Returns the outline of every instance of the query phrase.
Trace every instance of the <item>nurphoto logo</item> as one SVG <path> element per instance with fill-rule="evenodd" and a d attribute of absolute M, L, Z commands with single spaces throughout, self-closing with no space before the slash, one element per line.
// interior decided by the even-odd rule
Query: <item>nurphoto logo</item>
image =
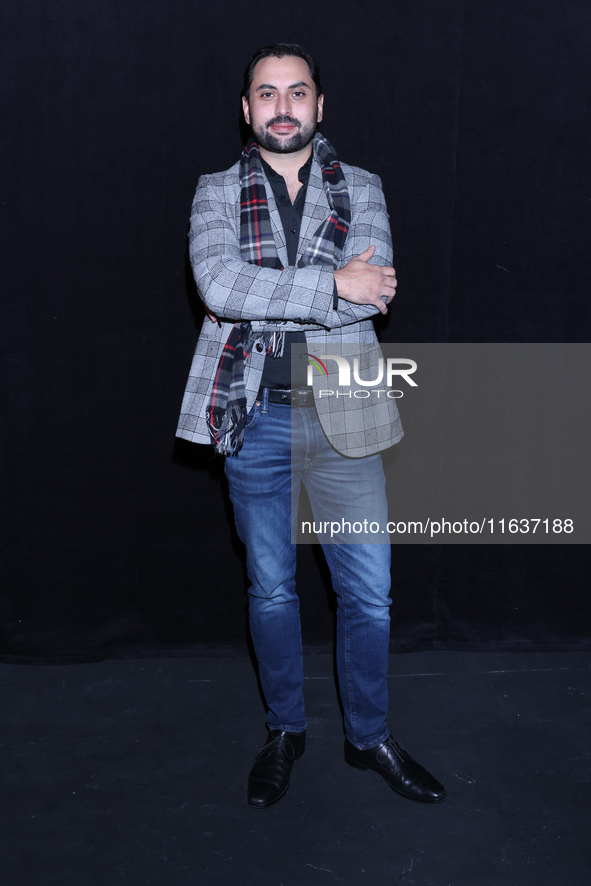
<path fill-rule="evenodd" d="M 320 398 L 331 396 L 343 396 L 361 398 L 369 398 L 373 392 L 379 396 L 383 393 L 390 398 L 399 398 L 403 396 L 403 391 L 393 389 L 393 381 L 395 377 L 404 380 L 410 387 L 418 387 L 417 383 L 410 377 L 417 369 L 417 364 L 414 360 L 407 358 L 386 358 L 380 357 L 377 362 L 376 378 L 370 379 L 360 379 L 359 358 L 354 356 L 352 370 L 354 382 L 361 387 L 353 391 L 344 391 L 322 390 L 318 392 Z M 338 388 L 351 388 L 351 367 L 349 359 L 341 355 L 327 354 L 316 356 L 312 354 L 307 354 L 308 365 L 307 370 L 307 384 L 312 387 L 315 368 L 323 376 L 328 377 L 329 373 L 324 361 L 332 360 L 336 363 L 338 370 Z M 376 387 L 384 382 L 385 377 L 386 389 Z M 370 391 L 371 387 L 376 390 Z"/>

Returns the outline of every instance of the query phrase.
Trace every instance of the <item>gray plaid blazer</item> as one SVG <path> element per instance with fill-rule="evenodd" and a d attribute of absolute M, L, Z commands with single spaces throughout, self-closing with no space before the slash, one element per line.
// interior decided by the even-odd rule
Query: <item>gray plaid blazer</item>
<path fill-rule="evenodd" d="M 192 208 L 189 241 L 190 260 L 200 296 L 209 309 L 222 321 L 220 326 L 205 318 L 195 351 L 181 409 L 177 435 L 194 443 L 212 443 L 204 417 L 219 360 L 234 321 L 250 320 L 255 331 L 272 328 L 294 331 L 304 329 L 308 349 L 316 356 L 328 354 L 360 355 L 360 370 L 369 365 L 366 352 L 379 348 L 371 317 L 379 312 L 374 306 L 356 305 L 339 298 L 336 310 L 333 303 L 334 275 L 329 265 L 289 266 L 282 224 L 271 187 L 266 185 L 271 224 L 283 270 L 268 269 L 242 261 L 239 248 L 240 214 L 239 162 L 227 171 L 200 177 Z M 334 448 L 350 457 L 363 457 L 380 451 L 400 441 L 403 432 L 395 400 L 382 397 L 359 398 L 318 396 L 321 388 L 336 390 L 337 378 L 314 378 L 315 404 L 323 430 Z M 374 243 L 376 250 L 371 263 L 392 265 L 391 233 L 380 178 L 356 167 L 341 164 L 350 194 L 351 222 L 339 268 Z M 312 162 L 301 225 L 298 259 L 328 211 L 319 162 Z M 248 410 L 254 405 L 261 378 L 266 354 L 254 350 L 244 366 Z M 327 369 L 337 369 L 335 361 L 328 361 Z"/>

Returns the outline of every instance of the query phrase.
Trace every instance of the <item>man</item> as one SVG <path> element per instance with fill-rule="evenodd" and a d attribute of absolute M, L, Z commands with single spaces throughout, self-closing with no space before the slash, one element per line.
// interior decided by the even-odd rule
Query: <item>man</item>
<path fill-rule="evenodd" d="M 384 478 L 379 452 L 397 442 L 403 434 L 394 399 L 376 398 L 353 400 L 315 397 L 304 369 L 291 376 L 290 346 L 302 343 L 317 355 L 343 346 L 376 347 L 371 315 L 386 313 L 396 287 L 387 214 L 379 177 L 339 162 L 331 145 L 316 131 L 324 110 L 317 63 L 299 46 L 281 43 L 257 50 L 246 70 L 242 97 L 244 116 L 253 133 L 239 162 L 225 172 L 201 177 L 193 204 L 189 242 L 194 277 L 210 318 L 201 331 L 184 399 L 178 435 L 195 442 L 212 442 L 226 457 L 225 466 L 238 534 L 246 545 L 249 588 L 249 622 L 267 707 L 268 740 L 256 759 L 248 780 L 248 803 L 262 809 L 286 794 L 294 761 L 303 755 L 305 744 L 302 656 L 298 598 L 295 591 L 295 548 L 291 535 L 300 483 L 306 484 L 315 517 L 369 518 L 384 526 L 387 519 Z M 345 723 L 345 759 L 351 766 L 378 771 L 395 791 L 408 798 L 433 804 L 446 798 L 444 787 L 391 738 L 386 724 L 389 624 L 390 544 L 340 543 L 320 535 L 337 597 L 337 670 Z"/>

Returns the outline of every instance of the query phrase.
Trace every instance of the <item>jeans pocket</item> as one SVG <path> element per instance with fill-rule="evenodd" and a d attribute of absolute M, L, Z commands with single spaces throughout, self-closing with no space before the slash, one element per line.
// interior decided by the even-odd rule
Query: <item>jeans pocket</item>
<path fill-rule="evenodd" d="M 249 429 L 253 427 L 257 422 L 260 414 L 260 402 L 256 401 L 250 411 L 247 417 L 246 422 L 245 429 Z"/>

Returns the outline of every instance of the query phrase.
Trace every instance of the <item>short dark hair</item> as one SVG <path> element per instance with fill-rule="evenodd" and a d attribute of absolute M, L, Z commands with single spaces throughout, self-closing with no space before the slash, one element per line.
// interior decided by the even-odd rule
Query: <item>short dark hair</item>
<path fill-rule="evenodd" d="M 244 78 L 243 87 L 241 95 L 248 100 L 249 98 L 250 87 L 254 76 L 254 70 L 258 62 L 267 57 L 273 57 L 280 58 L 292 56 L 298 57 L 302 59 L 307 63 L 310 75 L 315 85 L 317 98 L 322 94 L 322 90 L 318 65 L 311 55 L 300 45 L 287 43 L 277 43 L 268 45 L 261 48 L 254 53 L 244 72 Z"/>

